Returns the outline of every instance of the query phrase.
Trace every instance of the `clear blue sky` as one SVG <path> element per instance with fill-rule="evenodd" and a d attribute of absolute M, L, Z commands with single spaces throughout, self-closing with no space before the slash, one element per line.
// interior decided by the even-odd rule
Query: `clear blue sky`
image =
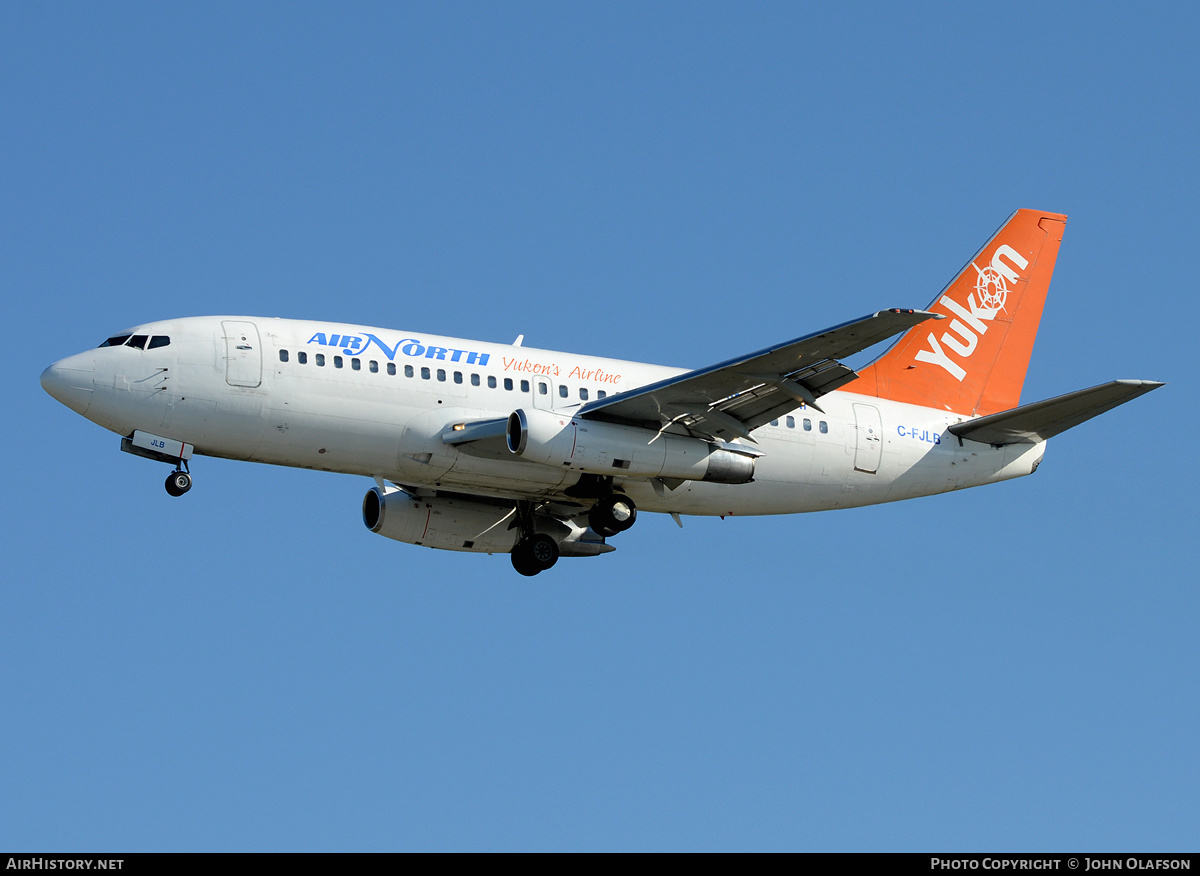
<path fill-rule="evenodd" d="M 1195 320 L 1200 15 L 1195 4 L 226 4 L 0 3 L 0 277 L 7 327 L 0 609 L 0 848 L 33 850 L 680 849 L 1194 850 L 1200 845 Z M 139 321 L 215 312 L 328 319 L 439 333 L 697 367 L 890 306 L 922 306 L 1016 207 L 1071 215 L 1023 399 L 1030 401 L 1120 377 L 1168 380 L 1169 386 L 1054 440 L 1036 477 L 898 505 L 775 519 L 642 519 L 609 557 L 569 561 L 532 581 L 517 577 L 505 557 L 458 555 L 393 543 L 366 532 L 358 515 L 365 479 L 199 458 L 194 490 L 180 501 L 163 492 L 164 467 L 118 452 L 119 440 L 53 401 L 37 385 L 42 367 Z"/>

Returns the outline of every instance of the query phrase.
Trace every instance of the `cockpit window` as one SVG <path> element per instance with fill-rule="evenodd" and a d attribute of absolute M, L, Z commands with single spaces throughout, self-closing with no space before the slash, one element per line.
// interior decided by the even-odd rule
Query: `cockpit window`
<path fill-rule="evenodd" d="M 170 340 L 169 336 L 152 336 L 146 349 L 154 349 L 166 346 L 170 344 Z"/>
<path fill-rule="evenodd" d="M 130 335 L 120 335 L 118 336 L 110 337 L 101 344 L 100 348 L 121 346 L 129 339 Z"/>
<path fill-rule="evenodd" d="M 132 335 L 125 345 L 140 349 L 144 349 L 148 336 L 144 335 Z"/>

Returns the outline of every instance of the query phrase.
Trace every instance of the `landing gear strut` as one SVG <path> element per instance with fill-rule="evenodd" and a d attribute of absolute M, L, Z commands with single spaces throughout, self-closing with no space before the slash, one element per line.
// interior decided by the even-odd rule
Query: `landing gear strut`
<path fill-rule="evenodd" d="M 192 480 L 188 472 L 180 470 L 175 470 L 166 479 L 165 487 L 168 494 L 174 497 L 181 496 L 190 490 L 192 485 Z"/>
<path fill-rule="evenodd" d="M 637 511 L 633 500 L 623 493 L 613 493 L 597 501 L 589 513 L 588 518 L 589 525 L 597 534 L 607 538 L 629 529 L 636 522 Z"/>

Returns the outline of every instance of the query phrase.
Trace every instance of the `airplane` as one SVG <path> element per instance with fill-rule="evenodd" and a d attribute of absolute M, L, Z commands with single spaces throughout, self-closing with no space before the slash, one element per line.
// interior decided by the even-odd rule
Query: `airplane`
<path fill-rule="evenodd" d="M 1066 215 L 1021 209 L 1009 218 L 925 310 L 888 309 L 695 371 L 524 347 L 522 336 L 510 345 L 336 323 L 238 316 L 194 317 L 148 323 L 114 334 L 95 349 L 62 359 L 45 369 L 40 384 L 56 400 L 121 437 L 121 450 L 172 465 L 166 492 L 179 497 L 192 487 L 189 461 L 199 455 L 366 476 L 375 479 L 361 506 L 367 529 L 394 540 L 438 549 L 509 554 L 515 571 L 529 577 L 551 568 L 559 558 L 595 556 L 615 549 L 608 541 L 633 526 L 639 511 L 667 513 L 682 527 L 682 515 L 774 515 L 853 507 L 920 497 L 1029 475 L 1039 468 L 1047 439 L 1164 384 L 1147 380 L 1118 380 L 1021 406 L 1020 395 L 1065 224 Z M 891 348 L 857 372 L 841 360 L 899 334 Z"/>

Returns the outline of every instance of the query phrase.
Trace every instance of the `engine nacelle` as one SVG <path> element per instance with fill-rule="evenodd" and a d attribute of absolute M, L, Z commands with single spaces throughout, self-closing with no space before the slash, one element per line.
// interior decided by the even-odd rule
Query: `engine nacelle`
<path fill-rule="evenodd" d="M 641 477 L 659 477 L 733 484 L 749 483 L 753 478 L 755 463 L 753 456 L 732 451 L 706 440 L 569 416 L 550 411 L 521 409 L 512 413 L 508 420 L 506 438 L 508 449 L 514 454 L 535 462 L 594 474 Z"/>
<path fill-rule="evenodd" d="M 514 516 L 514 508 L 469 500 L 449 498 L 416 498 L 400 490 L 385 490 L 374 486 L 364 497 L 362 510 L 364 523 L 371 531 L 395 540 L 439 549 L 495 553 L 506 553 L 512 549 L 517 537 L 517 530 L 508 528 Z"/>

